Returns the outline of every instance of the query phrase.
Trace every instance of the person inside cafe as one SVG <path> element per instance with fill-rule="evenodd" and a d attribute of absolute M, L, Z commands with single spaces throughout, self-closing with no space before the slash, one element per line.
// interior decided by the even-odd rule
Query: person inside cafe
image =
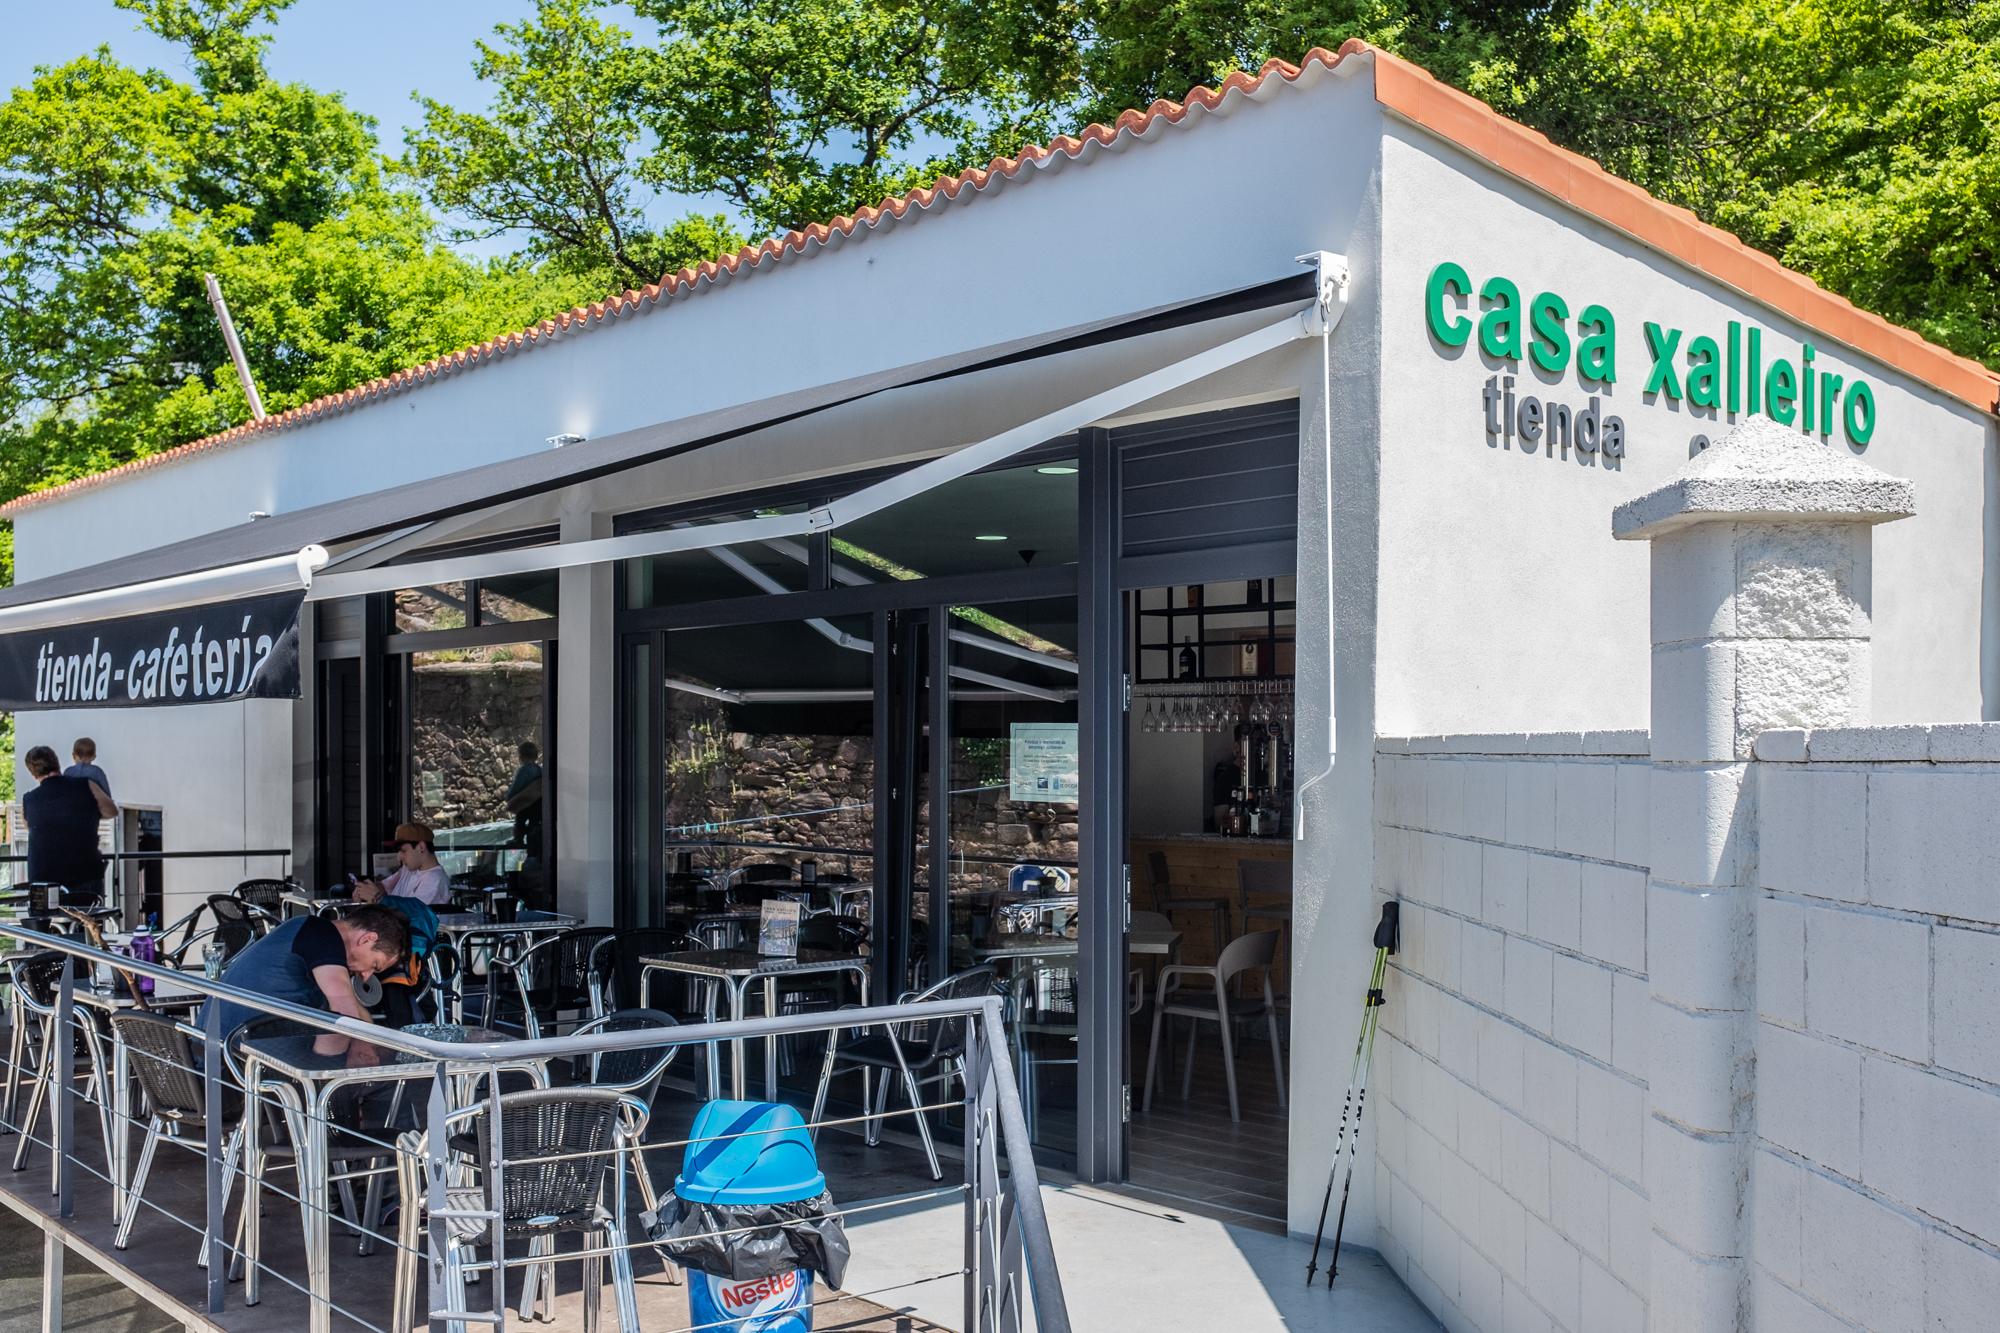
<path fill-rule="evenodd" d="M 424 962 L 434 946 L 440 923 L 432 907 L 414 898 L 387 894 L 379 881 L 357 882 L 352 897 L 356 903 L 375 903 L 403 917 L 408 931 L 409 947 L 397 964 L 379 974 L 383 996 L 376 1010 L 387 1025 L 400 1028 L 415 1022 L 431 1022 L 436 1016 L 436 997 L 429 992 Z"/>
<path fill-rule="evenodd" d="M 358 897 L 366 888 L 367 894 L 361 901 L 370 901 L 385 896 L 411 898 L 432 907 L 449 902 L 451 894 L 450 877 L 434 853 L 434 832 L 425 824 L 405 823 L 398 826 L 392 840 L 398 856 L 398 868 L 386 876 L 357 879 L 355 888 Z"/>
<path fill-rule="evenodd" d="M 372 1024 L 372 1018 L 355 993 L 352 981 L 393 970 L 409 948 L 409 929 L 403 917 L 386 907 L 361 905 L 335 921 L 316 916 L 292 917 L 249 945 L 232 959 L 222 977 L 223 983 L 268 997 Z M 206 1026 L 208 1002 L 222 1004 L 221 1029 L 226 1033 L 262 1015 L 257 1010 L 219 998 L 205 1003 L 196 1024 Z"/>
<path fill-rule="evenodd" d="M 23 761 L 36 786 L 22 795 L 20 805 L 28 831 L 27 874 L 29 882 L 62 886 L 63 906 L 89 906 L 103 893 L 104 859 L 99 849 L 99 820 L 115 816 L 118 809 L 106 791 L 88 778 L 63 776 L 56 752 L 46 745 L 31 747 Z"/>
<path fill-rule="evenodd" d="M 539 761 L 539 749 L 533 742 L 522 742 L 517 751 L 519 764 L 502 798 L 506 810 L 514 819 L 514 842 L 534 854 L 538 849 L 542 808 L 543 769 Z"/>

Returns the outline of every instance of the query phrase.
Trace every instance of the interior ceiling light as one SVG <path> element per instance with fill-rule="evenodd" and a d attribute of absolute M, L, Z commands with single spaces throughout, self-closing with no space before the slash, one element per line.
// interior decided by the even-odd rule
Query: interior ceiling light
<path fill-rule="evenodd" d="M 1077 466 L 1072 464 L 1052 464 L 1035 468 L 1038 474 L 1057 476 L 1076 474 L 1079 470 Z"/>
<path fill-rule="evenodd" d="M 984 542 L 998 542 L 1007 540 L 1006 535 L 996 534 L 982 534 L 975 536 L 974 540 Z"/>

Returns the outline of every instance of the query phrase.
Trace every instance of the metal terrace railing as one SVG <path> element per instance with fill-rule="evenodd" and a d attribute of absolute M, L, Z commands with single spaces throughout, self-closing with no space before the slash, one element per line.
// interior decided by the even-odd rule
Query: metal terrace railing
<path fill-rule="evenodd" d="M 645 1078 L 606 1089 L 593 1083 L 622 1054 L 706 1049 L 712 1059 L 732 1041 L 887 1031 L 899 1066 L 920 1025 L 963 1024 L 960 1083 L 888 1118 L 957 1110 L 963 1117 L 963 1177 L 914 1196 L 833 1207 L 828 1215 L 854 1218 L 924 1202 L 956 1202 L 963 1217 L 961 1262 L 870 1291 L 825 1296 L 820 1305 L 957 1281 L 967 1333 L 1014 1333 L 1032 1323 L 1044 1333 L 1070 1328 L 998 998 L 984 997 L 516 1040 L 475 1030 L 463 1043 L 361 1024 L 190 974 L 109 954 L 67 937 L 0 924 L 0 936 L 18 942 L 9 1078 L 0 1121 L 16 1135 L 16 1174 L 0 1181 L 9 1203 L 45 1226 L 58 1278 L 43 1298 L 60 1302 L 60 1244 L 133 1269 L 127 1278 L 219 1323 L 228 1309 L 280 1298 L 258 1321 L 296 1313 L 310 1330 L 507 1327 L 511 1294 L 522 1316 L 554 1300 L 556 1264 L 582 1266 L 586 1320 L 592 1326 L 608 1260 L 622 1328 L 639 1322 L 634 1262 L 659 1263 L 658 1241 L 644 1227 L 657 1203 L 648 1159 L 683 1151 L 696 1139 L 645 1134 L 654 1105 L 633 1094 Z M 227 1033 L 215 998 L 280 1022 Z M 653 1309 L 643 1320 L 649 1333 L 685 1333 L 711 1327 Z M 153 979 L 151 1015 L 104 975 Z M 579 1074 L 574 1087 L 542 1091 L 565 1062 Z M 868 1118 L 834 1115 L 809 1123 L 814 1134 Z M 377 1124 L 356 1106 L 369 1097 L 389 1105 Z M 645 1208 L 633 1225 L 628 1173 Z M 386 1225 L 391 1182 L 398 1183 L 395 1226 Z M 33 1160 L 47 1153 L 46 1195 Z M 130 1152 L 135 1129 L 145 1136 L 136 1164 Z"/>

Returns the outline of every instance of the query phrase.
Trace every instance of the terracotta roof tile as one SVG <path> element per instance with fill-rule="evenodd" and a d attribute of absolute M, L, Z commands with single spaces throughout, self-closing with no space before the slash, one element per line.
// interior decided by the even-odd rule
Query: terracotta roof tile
<path fill-rule="evenodd" d="M 1354 55 L 1372 57 L 1376 99 L 1383 106 L 1498 168 L 1816 329 L 1984 411 L 1994 411 L 2000 379 L 1980 364 L 1955 355 L 1848 303 L 1726 233 L 1616 177 L 1407 62 L 1352 38 L 1334 52 L 1315 47 L 1298 65 L 1272 59 L 1254 74 L 1237 70 L 1216 86 L 1196 88 L 1182 102 L 1164 99 L 1043 145 L 1035 145 L 844 216 L 781 235 L 666 276 L 661 282 L 611 296 L 350 389 L 114 468 L 17 498 L 0 508 L 0 518 L 80 489 L 346 410 L 559 338 L 591 330 L 778 260 L 831 246 L 919 211 L 1020 178 L 1026 168 L 1051 166 L 1183 123 L 1197 111 L 1212 112 L 1232 95 L 1256 96 L 1273 82 L 1292 83 L 1313 65 L 1332 70 Z"/>

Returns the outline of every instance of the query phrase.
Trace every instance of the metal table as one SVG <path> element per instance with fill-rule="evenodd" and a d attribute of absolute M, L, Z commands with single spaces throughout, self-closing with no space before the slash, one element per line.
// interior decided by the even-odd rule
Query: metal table
<path fill-rule="evenodd" d="M 323 915 L 331 910 L 337 913 L 353 906 L 354 901 L 350 894 L 344 893 L 333 895 L 315 895 L 302 891 L 284 893 L 280 900 L 286 918 L 295 915 Z"/>
<path fill-rule="evenodd" d="M 582 924 L 580 917 L 538 910 L 520 910 L 513 922 L 494 922 L 483 912 L 437 911 L 438 935 L 452 944 L 460 956 L 460 968 L 453 980 L 450 997 L 454 1012 L 462 1015 L 466 977 L 471 976 L 485 977 L 491 954 L 512 958 L 540 935 L 563 931 Z M 473 954 L 490 949 L 490 954 L 475 958 Z M 492 1001 L 489 989 L 487 1017 Z"/>
<path fill-rule="evenodd" d="M 122 1219 L 130 1173 L 130 1131 L 134 1114 L 128 1053 L 113 1028 L 108 1109 L 99 1107 L 104 1121 L 107 1163 L 111 1179 L 112 1222 L 115 1226 Z M 72 1001 L 107 1015 L 141 1008 L 127 990 L 115 985 L 109 986 L 95 981 L 73 985 Z M 207 996 L 202 992 L 164 980 L 155 980 L 154 990 L 146 996 L 146 1008 L 185 1015 L 198 1008 Z M 93 1025 L 86 1030 L 86 1042 L 96 1060 L 101 1058 L 101 1039 Z"/>
<path fill-rule="evenodd" d="M 272 1074 L 287 1079 L 300 1090 L 300 1109 L 284 1108 L 295 1147 L 310 1303 L 309 1333 L 330 1333 L 331 1168 L 328 1129 L 330 1103 L 337 1090 L 350 1084 L 404 1082 L 430 1079 L 436 1067 L 432 1062 L 402 1058 L 399 1052 L 344 1034 L 324 1032 L 244 1039 L 244 1083 L 254 1097 Z M 248 1222 L 244 1243 L 246 1305 L 257 1301 L 261 1229 L 261 1181 L 246 1183 L 243 1211 Z M 445 1064 L 447 1074 L 484 1075 L 494 1069 L 525 1071 L 541 1088 L 548 1085 L 547 1061 L 541 1057 L 493 1063 Z M 245 1165 L 251 1161 L 262 1116 L 246 1113 Z M 516 1039 L 511 1035 L 480 1028 L 466 1029 L 468 1042 L 504 1042 Z M 384 1156 L 393 1155 L 394 1129 L 385 1129 Z"/>
<path fill-rule="evenodd" d="M 849 972 L 858 977 L 862 1005 L 867 1005 L 869 960 L 864 956 L 806 949 L 794 957 L 767 957 L 745 949 L 687 951 L 673 954 L 644 956 L 641 960 L 640 989 L 642 1006 L 648 1001 L 651 974 L 664 972 L 698 979 L 710 983 L 705 989 L 705 1016 L 714 1022 L 717 988 L 727 988 L 730 1020 L 743 1019 L 747 989 L 754 980 L 762 982 L 766 1014 L 775 1015 L 780 980 L 794 977 Z M 732 1040 L 732 1096 L 740 1101 L 745 1095 L 745 1043 L 741 1038 Z M 777 1100 L 777 1050 L 774 1037 L 765 1038 L 765 1079 L 767 1100 Z M 709 1096 L 718 1097 L 718 1068 L 714 1043 L 709 1044 Z"/>

